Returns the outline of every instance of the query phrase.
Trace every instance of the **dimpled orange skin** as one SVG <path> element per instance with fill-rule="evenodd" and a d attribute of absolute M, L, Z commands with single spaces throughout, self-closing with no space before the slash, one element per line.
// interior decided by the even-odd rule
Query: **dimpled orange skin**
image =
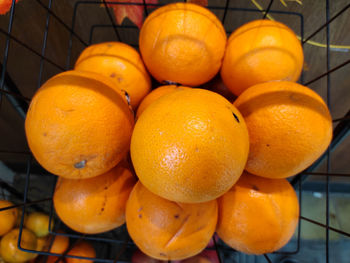
<path fill-rule="evenodd" d="M 152 193 L 139 182 L 138 182 L 131 193 L 128 201 L 126 211 L 126 223 L 129 235 L 142 252 L 151 257 L 162 260 L 179 260 L 193 256 L 201 252 L 209 242 L 214 233 L 217 221 L 218 209 L 216 200 L 197 204 L 186 204 L 173 202 L 160 197 Z"/>
<path fill-rule="evenodd" d="M 295 192 L 293 188 L 286 179 L 269 179 L 256 176 L 244 172 L 240 179 L 228 192 L 218 199 L 219 211 L 219 217 L 216 231 L 220 238 L 228 245 L 235 249 L 244 253 L 257 255 L 266 253 L 270 253 L 279 249 L 285 245 L 292 237 L 298 224 L 299 210 L 299 203 Z"/>
<path fill-rule="evenodd" d="M 234 104 L 241 112 L 246 122 L 248 128 L 250 140 L 250 150 L 247 164 L 245 169 L 249 172 L 256 175 L 271 178 L 284 178 L 292 176 L 302 171 L 312 164 L 326 150 L 332 139 L 332 120 L 328 108 L 322 99 L 317 93 L 306 87 L 296 83 L 282 81 L 284 82 L 270 82 L 256 85 L 248 89 L 238 97 Z"/>
<path fill-rule="evenodd" d="M 18 211 L 17 208 L 11 208 L 13 209 L 9 209 L 1 211 L 0 212 L 0 236 L 2 236 L 7 233 L 15 226 L 17 219 L 18 215 Z M 6 200 L 0 200 L 0 209 L 3 208 L 9 207 L 14 205 L 13 203 Z"/>
<path fill-rule="evenodd" d="M 198 5 L 187 3 L 172 3 L 159 8 L 150 14 L 146 19 L 140 31 L 139 45 L 141 54 L 144 62 L 147 68 L 154 77 L 160 82 L 167 81 L 171 81 L 190 86 L 196 86 L 204 83 L 214 77 L 219 70 L 221 66 L 226 44 L 227 37 L 223 26 L 216 16 L 207 9 Z"/>
<path fill-rule="evenodd" d="M 125 210 L 126 202 L 133 187 L 136 181 L 130 170 L 129 165 L 122 161 L 116 167 L 104 174 L 93 178 L 83 179 L 79 180 L 60 178 L 57 183 L 55 193 L 53 198 L 55 209 L 57 214 L 64 223 L 72 229 L 79 232 L 87 234 L 94 234 L 108 231 L 118 227 L 125 223 Z"/>
<path fill-rule="evenodd" d="M 297 81 L 302 71 L 304 57 L 302 47 L 300 42 L 293 31 L 285 25 L 276 21 L 271 21 L 267 20 L 256 20 L 248 23 L 242 26 L 232 33 L 229 38 L 221 70 L 221 76 L 226 86 L 237 96 L 246 89 L 253 85 L 273 80 L 280 80 Z"/>
<path fill-rule="evenodd" d="M 131 146 L 131 157 L 137 175 L 144 186 L 154 193 L 173 201 L 188 203 L 194 203 L 203 202 L 215 199 L 231 188 L 243 171 L 248 156 L 249 144 L 247 129 L 243 118 L 236 108 L 223 97 L 213 92 L 201 89 L 185 89 L 167 95 L 155 101 L 145 110 L 136 123 L 132 137 Z"/>
<path fill-rule="evenodd" d="M 161 86 L 155 89 L 146 96 L 142 101 L 137 109 L 136 118 L 138 118 L 145 109 L 152 103 L 156 100 L 163 96 L 167 94 L 169 94 L 175 91 L 182 90 L 185 88 L 189 88 L 188 87 L 172 85 L 164 85 L 166 86 Z"/>
<path fill-rule="evenodd" d="M 116 91 L 113 83 L 105 77 L 92 73 L 73 71 L 68 71 L 55 76 L 46 82 L 37 92 L 32 100 L 25 122 L 25 128 L 28 144 L 37 161 L 47 170 L 52 173 L 67 178 L 77 179 L 93 177 L 108 171 L 118 163 L 126 154 L 129 148 L 131 135 L 134 122 L 133 115 L 128 106 L 125 99 Z"/>
<path fill-rule="evenodd" d="M 7 262 L 24 262 L 29 260 L 37 256 L 37 255 L 33 253 L 27 252 L 21 250 L 17 247 L 19 235 L 19 229 L 15 228 L 8 233 L 2 237 L 0 245 L 1 253 L 1 257 Z M 34 233 L 24 228 L 22 230 L 21 243 L 21 247 L 30 250 L 36 250 L 37 246 L 37 239 Z"/>
<path fill-rule="evenodd" d="M 75 67 L 76 70 L 89 71 L 104 75 L 116 83 L 119 88 L 124 90 L 129 94 L 131 106 L 135 110 L 141 101 L 151 90 L 151 81 L 148 73 L 138 52 L 132 47 L 126 44 L 119 42 L 105 42 L 89 46 L 83 50 L 76 62 Z"/>

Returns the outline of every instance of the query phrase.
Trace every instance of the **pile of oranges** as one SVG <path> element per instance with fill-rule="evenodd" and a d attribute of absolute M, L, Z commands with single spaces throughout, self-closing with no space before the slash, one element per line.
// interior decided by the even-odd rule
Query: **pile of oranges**
<path fill-rule="evenodd" d="M 175 3 L 158 8 L 147 17 L 140 31 L 139 42 L 140 54 L 128 45 L 116 42 L 100 43 L 86 48 L 76 62 L 74 69 L 52 77 L 38 90 L 31 102 L 25 124 L 26 135 L 30 149 L 38 162 L 46 169 L 59 177 L 53 199 L 56 213 L 66 225 L 79 233 L 92 234 L 105 232 L 126 224 L 130 236 L 142 252 L 151 257 L 162 260 L 182 260 L 200 253 L 206 246 L 215 232 L 226 244 L 239 251 L 250 254 L 270 253 L 283 247 L 292 237 L 298 222 L 299 206 L 295 191 L 286 179 L 302 171 L 315 161 L 327 148 L 332 138 L 332 123 L 329 111 L 321 97 L 309 88 L 296 83 L 301 73 L 304 59 L 301 45 L 293 31 L 283 24 L 275 21 L 258 20 L 245 24 L 232 33 L 228 40 L 223 26 L 216 16 L 204 7 L 187 3 Z M 216 92 L 212 80 L 215 76 L 221 87 L 238 97 L 232 102 Z M 152 87 L 150 75 L 165 86 Z"/>
<path fill-rule="evenodd" d="M 0 212 L 0 235 L 1 239 L 0 246 L 0 262 L 29 262 L 34 263 L 38 258 L 38 254 L 33 251 L 43 251 L 62 255 L 60 254 L 66 253 L 70 255 L 88 257 L 95 257 L 96 253 L 93 247 L 88 242 L 84 241 L 76 242 L 69 247 L 69 239 L 61 230 L 57 236 L 49 235 L 49 216 L 41 212 L 32 212 L 23 216 L 23 224 L 22 231 L 20 231 L 20 223 L 22 219 L 22 212 L 13 203 L 6 200 L 0 200 L 0 209 L 7 209 Z M 57 261 L 58 257 L 50 256 L 46 261 L 52 263 Z M 24 251 L 18 248 L 18 241 L 20 237 L 20 248 L 32 251 L 34 253 Z M 67 259 L 67 263 L 76 263 L 74 258 Z M 51 227 L 53 227 L 53 222 L 51 222 Z"/>

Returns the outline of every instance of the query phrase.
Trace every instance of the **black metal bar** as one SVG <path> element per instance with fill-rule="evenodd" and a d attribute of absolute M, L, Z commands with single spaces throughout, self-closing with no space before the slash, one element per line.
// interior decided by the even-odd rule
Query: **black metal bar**
<path fill-rule="evenodd" d="M 29 155 L 27 162 L 27 166 L 26 179 L 24 193 L 23 198 L 23 202 L 24 204 L 22 208 L 22 214 L 19 229 L 19 235 L 18 239 L 17 246 L 20 250 L 24 251 L 24 248 L 21 247 L 21 240 L 23 228 L 24 222 L 25 213 L 26 207 L 26 203 L 28 202 L 27 197 L 29 185 L 30 170 L 31 166 L 32 157 L 30 156 Z"/>
<path fill-rule="evenodd" d="M 225 25 L 225 21 L 229 5 L 230 1 L 231 0 L 226 0 L 224 12 L 222 19 L 222 24 Z"/>
<path fill-rule="evenodd" d="M 5 89 L 0 89 L 0 93 L 4 93 L 13 96 L 11 97 L 15 97 L 27 102 L 29 102 L 32 100 L 29 98 L 25 97 L 22 95 L 18 94 L 14 92 L 9 91 Z"/>
<path fill-rule="evenodd" d="M 304 84 L 305 85 L 307 86 L 320 79 L 328 75 L 330 75 L 330 73 L 332 73 L 337 70 L 345 66 L 350 63 L 350 59 L 348 59 L 348 60 L 333 68 L 324 73 L 313 79 L 309 81 Z"/>
<path fill-rule="evenodd" d="M 311 34 L 304 40 L 301 42 L 305 43 L 313 37 L 323 29 L 326 27 L 334 20 L 349 8 L 350 8 L 350 3 L 348 4 L 336 14 L 324 24 L 322 25 L 316 30 Z"/>
<path fill-rule="evenodd" d="M 338 124 L 333 131 L 333 138 L 329 148 L 330 148 L 330 151 L 334 151 L 341 141 L 345 139 L 350 133 L 350 121 L 348 120 L 344 120 L 338 123 Z M 307 173 L 311 172 L 319 166 L 324 160 L 327 156 L 327 152 L 326 152 L 316 161 L 307 169 L 296 176 L 291 180 L 291 184 L 294 185 L 300 180 L 305 181 L 307 177 L 307 176 L 303 175 L 305 171 Z M 345 117 L 349 117 L 350 115 L 350 109 L 345 116 Z"/>
<path fill-rule="evenodd" d="M 49 63 L 54 66 L 63 71 L 64 71 L 64 68 L 60 66 L 54 62 L 50 59 L 42 56 L 39 52 L 36 51 L 32 48 L 17 38 L 12 35 L 11 35 L 2 29 L 0 27 L 0 33 L 4 34 L 5 35 L 10 38 L 17 43 L 24 47 L 28 50 L 42 58 Z"/>
<path fill-rule="evenodd" d="M 61 19 L 53 12 L 44 4 L 39 0 L 36 0 L 42 7 L 48 11 L 50 15 L 51 15 L 66 29 L 80 41 L 83 45 L 87 46 L 87 43 L 78 35 Z"/>
<path fill-rule="evenodd" d="M 6 71 L 2 80 L 3 84 L 3 88 L 0 89 L 0 97 L 2 94 L 6 94 L 6 97 L 20 116 L 20 117 L 24 119 L 27 111 L 28 109 L 28 103 L 30 99 L 23 96 L 12 79 Z M 3 72 L 4 68 L 0 63 L 0 68 Z M 1 99 L 0 104 L 2 101 Z"/>
<path fill-rule="evenodd" d="M 48 197 L 50 198 L 39 199 L 41 200 L 29 201 L 28 198 L 26 203 L 22 203 L 7 207 L 3 208 L 0 208 L 0 212 L 4 210 L 6 210 L 19 207 L 27 206 L 31 206 L 31 205 L 40 203 L 52 200 L 52 197 Z M 43 213 L 44 209 L 43 211 L 40 207 L 39 211 L 40 209 Z"/>
<path fill-rule="evenodd" d="M 12 0 L 12 4 L 10 10 L 10 17 L 7 32 L 3 30 L 3 31 L 7 33 L 6 41 L 5 46 L 4 55 L 2 63 L 1 75 L 0 80 L 0 89 L 3 90 L 8 90 L 7 84 L 5 87 L 5 79 L 9 52 L 10 42 L 11 38 L 10 37 L 12 30 L 13 21 L 15 9 L 15 0 Z M 2 106 L 2 92 L 0 92 L 0 110 Z M 16 101 L 14 99 L 14 105 L 17 110 L 17 108 Z M 12 104 L 11 98 L 10 96 L 10 101 Z M 19 113 L 22 115 L 22 112 Z"/>
<path fill-rule="evenodd" d="M 350 117 L 342 117 L 344 118 L 339 118 L 333 119 L 333 122 L 337 122 L 345 120 L 350 120 Z"/>
<path fill-rule="evenodd" d="M 7 34 L 5 46 L 4 57 L 2 62 L 2 66 L 0 83 L 0 87 L 2 90 L 5 82 L 5 77 L 7 65 L 9 49 L 11 37 L 10 38 L 12 29 L 14 15 L 15 9 L 15 0 L 12 0 L 12 5 L 11 5 L 9 22 L 7 32 L 5 30 L 1 29 L 1 31 L 5 32 L 6 36 Z M 2 98 L 1 93 L 0 95 L 0 101 Z"/>
<path fill-rule="evenodd" d="M 115 24 L 113 18 L 111 14 L 108 6 L 105 0 L 103 0 L 103 3 L 105 7 L 106 12 L 112 25 L 114 29 L 115 34 L 118 41 L 122 41 L 122 40 L 116 27 L 115 28 Z"/>
<path fill-rule="evenodd" d="M 345 232 L 341 230 L 334 228 L 330 226 L 328 226 L 325 224 L 323 224 L 314 220 L 304 217 L 305 216 L 300 216 L 301 219 L 317 225 L 330 230 L 343 235 L 347 237 L 350 237 L 350 233 Z"/>
<path fill-rule="evenodd" d="M 128 243 L 130 239 L 130 238 L 131 237 L 127 236 L 122 245 L 122 247 L 118 253 L 114 260 L 114 263 L 116 263 L 120 260 L 119 259 L 121 256 L 125 251 L 128 245 Z"/>
<path fill-rule="evenodd" d="M 106 28 L 113 27 L 127 29 L 134 29 L 138 30 L 138 27 L 136 26 L 128 26 L 112 25 L 99 24 L 91 26 L 89 37 L 89 45 L 91 45 L 92 44 L 93 34 L 95 30 L 95 29 L 102 28 Z M 128 43 L 128 45 L 135 47 L 138 47 L 138 44 L 132 44 Z"/>
<path fill-rule="evenodd" d="M 144 11 L 146 18 L 148 15 L 148 13 L 146 0 L 143 0 Z"/>
<path fill-rule="evenodd" d="M 264 11 L 263 19 L 267 19 L 266 18 L 270 10 L 274 0 L 270 0 L 269 4 L 266 10 L 267 11 Z"/>
<path fill-rule="evenodd" d="M 215 250 L 218 258 L 219 263 L 223 263 L 222 262 L 220 254 L 220 251 L 219 251 L 217 243 L 215 239 L 215 233 L 212 238 L 214 243 Z"/>
<path fill-rule="evenodd" d="M 329 176 L 336 177 L 350 177 L 350 174 L 346 174 L 334 173 L 330 173 L 326 172 L 328 173 L 314 172 L 303 172 L 303 174 L 308 175 L 326 176 L 329 177 Z"/>
<path fill-rule="evenodd" d="M 24 195 L 16 189 L 9 184 L 7 183 L 1 179 L 0 180 L 0 188 L 5 189 L 12 195 L 19 199 L 23 199 L 24 197 Z M 45 200 L 32 201 L 28 199 L 27 198 L 27 203 L 32 204 L 34 204 L 33 207 L 38 211 L 44 212 L 44 211 L 40 206 L 34 205 L 36 204 L 34 203 L 39 203 L 39 201 L 43 201 Z M 22 204 L 20 205 L 16 205 L 15 207 L 24 205 Z M 6 210 L 4 209 L 0 209 L 0 211 L 2 210 Z"/>
<path fill-rule="evenodd" d="M 264 257 L 268 263 L 272 263 L 272 262 L 268 256 L 266 255 L 268 254 L 263 254 Z"/>
<path fill-rule="evenodd" d="M 45 54 L 47 43 L 48 32 L 50 19 L 50 13 L 52 5 L 53 0 L 49 0 L 47 12 L 45 28 L 44 33 L 42 49 L 41 54 L 44 58 Z M 40 88 L 41 84 L 44 61 L 42 57 L 40 60 L 39 72 L 37 88 Z M 38 1 L 40 0 L 36 0 Z"/>
<path fill-rule="evenodd" d="M 329 228 L 328 230 L 329 224 L 329 176 L 327 176 L 326 179 L 326 227 L 327 225 L 326 232 L 326 263 L 329 263 Z M 326 71 L 328 72 L 330 69 L 330 37 L 329 16 L 329 0 L 325 0 L 326 4 L 326 24 L 327 22 L 326 31 L 326 46 L 327 44 L 326 53 Z M 330 76 L 328 73 L 327 78 L 327 105 L 331 113 L 331 87 Z M 330 147 L 328 145 L 327 152 L 327 173 L 331 172 L 330 171 L 331 165 L 330 151 Z"/>

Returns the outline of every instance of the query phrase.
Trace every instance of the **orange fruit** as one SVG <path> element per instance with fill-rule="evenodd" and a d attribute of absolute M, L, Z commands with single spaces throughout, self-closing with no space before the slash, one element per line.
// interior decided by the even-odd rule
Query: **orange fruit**
<path fill-rule="evenodd" d="M 188 87 L 186 87 L 173 85 L 165 85 L 155 89 L 146 96 L 142 101 L 137 109 L 136 118 L 138 118 L 145 109 L 156 100 L 163 96 L 167 94 L 169 94 L 175 91 L 181 90 Z"/>
<path fill-rule="evenodd" d="M 67 255 L 71 255 L 89 258 L 95 258 L 96 256 L 96 252 L 93 246 L 89 243 L 85 241 L 81 241 L 75 245 L 67 254 Z M 93 262 L 93 261 L 86 259 L 82 259 L 66 257 L 58 261 L 58 262 L 63 263 L 89 263 Z M 49 256 L 46 262 L 49 263 L 55 263 L 59 258 L 60 257 L 53 256 Z"/>
<path fill-rule="evenodd" d="M 68 255 L 81 256 L 81 257 L 94 258 L 96 257 L 96 252 L 93 246 L 89 243 L 85 241 L 81 241 L 72 248 L 68 253 Z M 66 259 L 67 263 L 90 263 L 93 261 L 75 258 L 71 258 L 67 257 Z"/>
<path fill-rule="evenodd" d="M 46 248 L 48 245 L 48 237 L 46 236 L 42 237 L 37 237 L 37 246 L 35 250 L 38 251 L 42 251 L 46 250 Z"/>
<path fill-rule="evenodd" d="M 29 214 L 25 223 L 25 227 L 35 233 L 37 237 L 44 237 L 48 235 L 49 233 L 49 223 L 50 219 L 48 215 L 40 212 L 33 212 Z M 52 220 L 51 225 L 51 230 L 53 227 L 54 222 Z"/>
<path fill-rule="evenodd" d="M 247 129 L 243 118 L 236 108 L 223 97 L 213 92 L 201 89 L 185 89 L 164 96 L 151 104 L 138 119 L 133 132 L 131 144 L 131 156 L 136 174 L 145 187 L 154 193 L 172 201 L 188 203 L 204 202 L 217 198 L 230 189 L 242 173 L 247 159 L 249 144 Z"/>
<path fill-rule="evenodd" d="M 109 79 L 98 74 L 74 71 L 69 71 L 57 75 L 47 81 L 36 93 L 30 105 L 25 122 L 25 128 L 28 144 L 37 161 L 50 172 L 63 177 L 77 179 L 93 177 L 106 172 L 115 166 L 126 154 L 129 148 L 131 134 L 134 122 L 133 115 L 123 97 L 115 89 L 115 85 Z"/>
<path fill-rule="evenodd" d="M 82 233 L 91 234 L 105 232 L 120 226 L 125 223 L 125 210 L 126 202 L 133 187 L 136 181 L 131 172 L 129 167 L 126 163 L 122 162 L 106 173 L 97 177 L 77 180 L 64 178 L 59 178 L 56 187 L 53 199 L 55 210 L 62 221 L 68 226 L 74 230 Z"/>
<path fill-rule="evenodd" d="M 2 237 L 0 246 L 2 258 L 7 262 L 24 262 L 33 258 L 37 256 L 37 254 L 23 251 L 18 248 L 17 244 L 19 237 L 19 229 L 15 228 Z M 21 244 L 20 242 L 21 248 L 31 250 L 36 250 L 37 246 L 37 239 L 34 233 L 24 228 L 22 229 Z"/>
<path fill-rule="evenodd" d="M 227 37 L 223 26 L 216 16 L 207 9 L 196 4 L 184 3 L 172 3 L 159 8 L 150 14 L 146 19 L 140 31 L 139 42 L 140 51 L 145 64 L 149 71 L 159 82 L 170 81 L 180 83 L 183 85 L 195 86 L 206 82 L 215 76 L 221 66 L 226 44 Z"/>
<path fill-rule="evenodd" d="M 117 84 L 118 88 L 126 91 L 130 97 L 130 102 L 134 110 L 137 107 L 141 101 L 151 90 L 151 81 L 147 71 L 139 54 L 134 48 L 126 44 L 119 42 L 105 42 L 90 46 L 84 49 L 75 63 L 75 70 L 89 71 L 97 73 L 108 77 Z"/>
<path fill-rule="evenodd" d="M 0 212 L 0 236 L 1 236 L 7 233 L 15 226 L 17 219 L 18 215 L 18 211 L 17 208 L 11 208 L 13 209 L 9 209 L 1 211 Z M 6 200 L 0 200 L 0 209 L 9 207 L 14 205 L 13 203 Z"/>
<path fill-rule="evenodd" d="M 217 200 L 196 204 L 186 204 L 173 202 L 160 197 L 152 193 L 139 182 L 138 182 L 131 193 L 126 208 L 126 224 L 128 232 L 130 236 L 141 251 L 151 257 L 162 260 L 177 260 L 187 258 L 200 253 L 207 245 L 215 230 L 218 212 L 217 204 Z"/>
<path fill-rule="evenodd" d="M 228 192 L 218 199 L 219 211 L 219 215 L 217 227 L 217 233 L 224 242 L 236 250 L 249 254 L 258 254 L 270 253 L 279 249 L 285 245 L 291 238 L 297 226 L 299 214 L 299 206 L 297 197 L 293 188 L 286 179 L 269 179 L 255 176 L 245 172 L 234 186 Z"/>
<path fill-rule="evenodd" d="M 55 235 L 50 237 L 48 244 L 49 242 L 49 246 L 51 244 L 51 248 L 50 248 L 49 252 L 59 254 L 61 254 L 65 252 L 69 246 L 69 239 L 67 236 L 59 235 Z M 58 233 L 63 233 L 62 231 L 58 231 Z M 53 242 L 52 240 L 53 238 Z M 52 242 L 52 245 L 51 243 Z"/>
<path fill-rule="evenodd" d="M 297 81 L 302 71 L 304 57 L 301 44 L 292 30 L 281 22 L 266 20 L 256 20 L 243 25 L 233 32 L 229 37 L 221 71 L 221 76 L 225 84 L 235 95 L 239 95 L 246 89 L 253 85 L 273 80 L 278 80 Z"/>
<path fill-rule="evenodd" d="M 327 107 L 323 100 L 317 93 L 306 87 L 292 82 L 281 81 L 279 82 L 270 82 L 256 85 L 248 89 L 238 97 L 234 104 L 242 114 L 246 122 L 248 128 L 250 140 L 250 150 L 247 164 L 245 169 L 249 172 L 256 175 L 272 178 L 285 178 L 296 174 L 304 170 L 316 160 L 327 149 L 332 137 L 332 123 L 331 116 Z"/>

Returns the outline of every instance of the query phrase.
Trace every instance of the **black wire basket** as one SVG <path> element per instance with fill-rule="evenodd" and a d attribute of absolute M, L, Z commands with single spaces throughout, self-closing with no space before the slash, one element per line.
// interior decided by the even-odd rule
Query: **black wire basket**
<path fill-rule="evenodd" d="M 23 123 L 30 100 L 20 89 L 16 84 L 21 77 L 9 70 L 9 63 L 16 63 L 20 68 L 22 61 L 13 61 L 10 51 L 13 45 L 19 46 L 38 61 L 35 68 L 31 68 L 31 72 L 39 72 L 32 77 L 33 81 L 34 91 L 54 73 L 58 73 L 70 69 L 77 54 L 90 44 L 106 41 L 121 41 L 137 48 L 139 40 L 131 35 L 138 35 L 138 27 L 130 23 L 116 24 L 110 7 L 114 5 L 138 5 L 143 7 L 145 16 L 162 4 L 147 4 L 145 0 L 138 3 L 105 1 L 73 1 L 71 19 L 67 22 L 53 6 L 59 0 L 21 0 L 31 2 L 42 14 L 43 23 L 40 29 L 42 38 L 37 41 L 42 49 L 38 49 L 13 32 L 13 26 L 17 19 L 26 21 L 30 27 L 31 19 L 29 13 L 27 19 L 16 16 L 17 6 L 13 0 L 9 14 L 3 18 L 1 22 L 6 22 L 6 29 L 0 27 L 4 50 L 2 54 L 0 86 L 0 115 L 5 116 L 9 113 L 4 106 L 5 101 L 15 110 Z M 83 235 L 66 228 L 55 214 L 52 202 L 56 176 L 49 174 L 36 163 L 30 152 L 10 146 L 0 150 L 0 158 L 11 170 L 21 174 L 17 181 L 9 182 L 4 175 L 0 175 L 0 197 L 12 201 L 23 210 L 22 216 L 18 246 L 21 250 L 40 254 L 39 260 L 45 263 L 47 256 L 69 257 L 92 260 L 98 262 L 130 262 L 131 254 L 136 250 L 136 246 L 129 237 L 124 226 L 104 234 L 94 235 Z M 304 221 L 324 229 L 325 238 L 319 252 L 323 262 L 331 262 L 333 242 L 330 237 L 331 233 L 337 233 L 342 236 L 342 240 L 350 237 L 350 232 L 340 228 L 331 226 L 330 199 L 332 193 L 350 193 L 349 181 L 350 173 L 332 173 L 332 165 L 338 160 L 331 157 L 338 146 L 344 144 L 350 129 L 350 112 L 348 108 L 345 115 L 333 117 L 334 131 L 333 139 L 327 151 L 310 167 L 290 180 L 298 193 L 300 208 L 299 224 L 294 237 L 286 246 L 279 251 L 261 256 L 248 256 L 233 250 L 214 238 L 214 246 L 219 262 L 310 262 L 308 251 L 304 248 L 307 244 L 302 238 L 302 232 L 306 226 Z M 228 35 L 238 26 L 228 22 L 229 17 L 241 16 L 247 21 L 259 18 L 269 18 L 270 14 L 281 19 L 292 18 L 295 22 L 293 28 L 300 37 L 303 45 L 316 38 L 321 34 L 325 34 L 325 61 L 320 61 L 324 70 L 317 75 L 303 74 L 300 83 L 309 86 L 321 80 L 325 82 L 325 99 L 329 108 L 332 109 L 331 97 L 336 91 L 332 86 L 331 76 L 341 69 L 350 67 L 350 59 L 333 66 L 331 62 L 331 49 L 330 40 L 332 24 L 340 17 L 349 15 L 350 3 L 340 7 L 331 17 L 329 0 L 323 1 L 321 17 L 325 17 L 325 21 L 304 38 L 304 15 L 299 12 L 280 10 L 273 10 L 273 0 L 264 2 L 265 8 L 257 6 L 253 8 L 239 7 L 233 0 L 209 1 L 209 9 L 219 16 Z M 54 226 L 50 233 L 55 236 L 64 235 L 70 237 L 72 248 L 74 243 L 84 239 L 90 241 L 96 249 L 97 253 L 96 259 L 66 255 L 69 250 L 62 254 L 55 254 L 43 251 L 27 250 L 19 246 L 23 228 L 24 216 L 27 211 L 40 211 L 50 214 L 50 223 L 54 222 Z M 303 196 L 309 191 L 321 193 L 325 196 L 325 223 L 303 215 Z M 66 33 L 68 43 L 62 43 L 62 48 L 66 54 L 64 58 L 55 59 L 49 46 L 57 40 L 51 33 L 53 27 Z M 84 24 L 84 8 L 96 9 L 99 17 L 106 16 L 90 24 Z M 343 157 L 349 159 L 350 155 L 349 146 L 342 153 Z M 5 155 L 17 160 L 14 164 L 1 158 Z M 108 39 L 100 38 L 103 30 L 108 30 Z M 334 183 L 334 178 L 343 178 L 344 183 Z M 57 229 L 64 229 L 66 233 L 57 232 Z M 349 262 L 348 259 L 333 262 Z M 45 186 L 46 192 L 38 186 Z M 0 210 L 11 209 L 11 206 Z"/>

